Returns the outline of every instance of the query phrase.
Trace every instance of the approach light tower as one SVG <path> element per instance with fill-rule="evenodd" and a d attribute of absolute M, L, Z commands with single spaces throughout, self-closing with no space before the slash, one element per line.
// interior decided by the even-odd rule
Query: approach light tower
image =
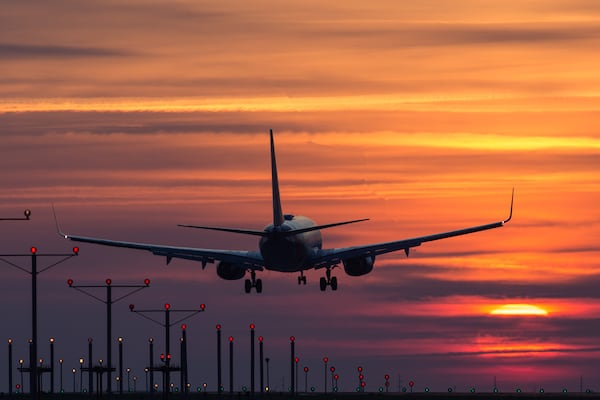
<path fill-rule="evenodd" d="M 48 270 L 61 263 L 79 254 L 79 247 L 73 247 L 71 253 L 38 253 L 37 247 L 32 246 L 29 253 L 11 254 L 0 254 L 0 261 L 1 261 L 30 275 L 31 277 L 32 315 L 32 332 L 30 346 L 29 371 L 30 375 L 30 391 L 32 400 L 38 400 L 40 395 L 38 383 L 39 381 L 39 372 L 37 350 L 38 339 L 37 326 L 37 275 Z M 4 258 L 5 257 L 9 258 L 18 257 L 31 257 L 31 270 L 25 268 Z M 38 257 L 58 258 L 60 259 L 38 270 Z M 30 213 L 27 209 L 25 212 L 25 219 L 29 219 Z"/>
<path fill-rule="evenodd" d="M 190 309 L 178 310 L 172 309 L 170 304 L 166 303 L 163 309 L 135 310 L 135 304 L 130 304 L 129 307 L 130 311 L 136 313 L 145 318 L 161 326 L 165 329 L 165 353 L 161 355 L 161 359 L 164 363 L 164 366 L 157 368 L 150 368 L 163 372 L 163 399 L 168 399 L 170 380 L 170 371 L 179 371 L 181 368 L 172 367 L 170 363 L 171 362 L 170 343 L 170 327 L 184 321 L 201 312 L 205 311 L 206 305 L 202 303 L 198 309 Z M 145 314 L 158 313 L 164 313 L 164 322 L 159 321 L 150 317 Z M 186 315 L 176 321 L 171 322 L 171 313 L 185 313 Z M 186 391 L 187 385 L 186 383 L 186 388 L 181 388 Z"/>
<path fill-rule="evenodd" d="M 68 279 L 67 282 L 68 286 L 94 299 L 106 304 L 107 308 L 107 360 L 107 387 L 106 391 L 109 399 L 111 398 L 112 390 L 112 349 L 111 345 L 112 341 L 112 304 L 117 302 L 150 286 L 150 280 L 145 278 L 143 285 L 113 285 L 111 279 L 106 279 L 105 285 L 74 285 L 73 279 Z M 106 288 L 106 300 L 104 300 L 85 289 L 92 289 L 94 288 Z M 131 289 L 125 294 L 113 300 L 112 295 L 112 288 L 120 288 Z M 122 385 L 122 372 L 120 375 L 120 385 Z M 118 343 L 122 344 L 122 338 Z"/>

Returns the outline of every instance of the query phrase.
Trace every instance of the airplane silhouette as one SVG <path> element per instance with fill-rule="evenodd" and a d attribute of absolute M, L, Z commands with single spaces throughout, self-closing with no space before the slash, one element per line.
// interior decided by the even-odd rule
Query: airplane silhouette
<path fill-rule="evenodd" d="M 226 280 L 240 280 L 250 271 L 250 279 L 245 279 L 245 292 L 250 293 L 253 287 L 258 294 L 263 290 L 262 280 L 256 278 L 256 272 L 266 270 L 291 273 L 298 272 L 298 284 L 306 284 L 306 277 L 304 271 L 312 269 L 325 269 L 325 276 L 320 278 L 320 290 L 325 291 L 328 285 L 334 292 L 338 286 L 337 278 L 331 274 L 333 268 L 342 264 L 345 272 L 351 276 L 362 276 L 372 271 L 376 257 L 386 253 L 403 250 L 407 257 L 411 248 L 419 246 L 423 243 L 501 227 L 512 219 L 514 188 L 512 193 L 509 218 L 497 222 L 451 231 L 387 242 L 339 248 L 322 249 L 322 229 L 364 221 L 368 219 L 362 219 L 319 225 L 307 217 L 284 214 L 282 210 L 276 162 L 273 133 L 270 129 L 273 222 L 260 231 L 256 230 L 193 225 L 177 225 L 183 227 L 259 236 L 259 251 L 209 249 L 129 242 L 65 234 L 58 230 L 62 236 L 73 241 L 91 243 L 101 245 L 150 251 L 155 255 L 166 257 L 167 266 L 175 258 L 201 262 L 203 270 L 208 263 L 217 263 L 216 272 L 219 277 Z"/>

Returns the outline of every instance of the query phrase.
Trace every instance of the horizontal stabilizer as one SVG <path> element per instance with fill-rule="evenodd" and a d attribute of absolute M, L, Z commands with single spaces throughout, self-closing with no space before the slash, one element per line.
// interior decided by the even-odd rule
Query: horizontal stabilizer
<path fill-rule="evenodd" d="M 369 219 L 357 219 L 359 220 L 354 220 L 314 226 L 305 228 L 286 231 L 274 231 L 270 232 L 235 228 L 216 227 L 204 226 L 190 225 L 178 224 L 178 226 L 183 227 L 219 231 L 266 237 L 276 235 L 285 237 L 312 231 L 324 229 L 333 227 L 343 225 L 365 221 Z"/>
<path fill-rule="evenodd" d="M 252 230 L 232 228 L 218 227 L 203 226 L 191 225 L 178 224 L 177 226 L 190 228 L 210 230 L 227 232 L 258 236 L 268 236 L 269 232 Z"/>

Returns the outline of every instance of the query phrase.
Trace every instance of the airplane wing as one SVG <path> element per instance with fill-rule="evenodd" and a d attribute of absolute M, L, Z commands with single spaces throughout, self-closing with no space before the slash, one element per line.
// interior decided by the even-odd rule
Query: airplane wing
<path fill-rule="evenodd" d="M 372 244 L 341 248 L 328 249 L 320 250 L 311 261 L 315 269 L 325 268 L 334 265 L 339 264 L 344 260 L 351 259 L 357 257 L 372 257 L 391 252 L 402 250 L 408 255 L 411 248 L 420 246 L 423 243 L 477 232 L 501 227 L 511 220 L 512 216 L 514 196 L 514 189 L 513 191 L 510 209 L 510 214 L 507 219 L 487 224 L 423 236 L 395 241 Z"/>
<path fill-rule="evenodd" d="M 118 241 L 99 238 L 85 237 L 60 233 L 63 237 L 78 242 L 90 243 L 108 246 L 150 251 L 152 254 L 166 257 L 168 265 L 173 258 L 177 258 L 202 262 L 203 270 L 207 263 L 213 263 L 216 261 L 225 261 L 237 265 L 241 268 L 253 270 L 263 270 L 264 263 L 262 257 L 259 252 L 247 251 L 208 249 L 186 247 L 168 246 L 163 245 Z"/>

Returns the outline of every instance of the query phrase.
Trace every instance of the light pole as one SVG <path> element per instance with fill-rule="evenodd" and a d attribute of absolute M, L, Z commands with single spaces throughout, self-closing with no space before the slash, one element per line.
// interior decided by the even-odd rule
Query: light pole
<path fill-rule="evenodd" d="M 131 368 L 127 368 L 126 370 L 127 374 L 127 380 L 128 386 L 127 384 L 128 390 L 128 392 L 131 392 L 130 377 Z"/>
<path fill-rule="evenodd" d="M 23 359 L 19 359 L 20 380 L 21 389 L 21 393 L 24 393 L 24 389 L 23 372 L 23 367 L 24 361 Z"/>
<path fill-rule="evenodd" d="M 250 391 L 252 397 L 254 395 L 255 389 L 254 385 L 255 381 L 255 346 L 254 342 L 255 332 L 255 326 L 252 322 L 250 325 L 250 351 L 251 355 L 250 360 L 251 360 L 250 371 L 251 372 L 250 377 Z"/>
<path fill-rule="evenodd" d="M 80 369 L 80 391 L 83 392 L 83 367 L 84 359 L 82 358 L 79 359 Z"/>
<path fill-rule="evenodd" d="M 88 341 L 88 368 L 87 366 L 88 374 L 88 386 L 89 396 L 92 397 L 93 389 L 93 338 L 89 336 Z M 97 390 L 101 391 L 101 388 L 97 388 Z"/>
<path fill-rule="evenodd" d="M 59 358 L 60 374 L 60 393 L 62 393 L 64 392 L 63 381 L 63 364 L 64 360 L 61 358 L 60 360 Z"/>
<path fill-rule="evenodd" d="M 221 325 L 217 324 L 216 326 L 217 340 L 217 389 L 219 394 L 224 391 L 224 388 L 222 384 L 222 369 L 221 346 Z"/>
<path fill-rule="evenodd" d="M 186 335 L 187 325 L 182 323 L 181 327 L 182 331 L 182 335 L 180 339 L 181 368 L 180 377 L 180 384 L 181 390 L 187 398 L 188 390 L 188 373 L 187 350 L 187 342 Z"/>
<path fill-rule="evenodd" d="M 264 369 L 263 344 L 263 337 L 259 335 L 258 341 L 259 339 L 259 352 L 260 366 L 259 370 L 260 378 L 260 393 L 263 393 L 264 389 L 263 371 Z"/>
<path fill-rule="evenodd" d="M 149 369 L 147 366 L 145 369 L 144 367 L 145 377 L 145 385 L 146 391 L 150 391 L 149 387 L 148 376 Z"/>
<path fill-rule="evenodd" d="M 37 326 L 37 275 L 73 257 L 78 255 L 79 247 L 72 247 L 72 253 L 67 254 L 63 253 L 53 253 L 39 254 L 37 247 L 31 246 L 29 254 L 1 254 L 0 261 L 1 261 L 26 273 L 31 276 L 31 289 L 32 303 L 31 310 L 32 330 L 30 350 L 30 358 L 29 362 L 30 368 L 30 389 L 32 400 L 38 400 L 40 396 L 38 385 L 39 373 L 37 362 L 38 327 Z M 31 266 L 30 270 L 27 269 L 2 257 L 31 257 Z M 59 260 L 38 270 L 37 262 L 39 257 L 59 257 Z M 29 219 L 30 212 L 25 212 L 26 219 Z"/>
<path fill-rule="evenodd" d="M 43 364 L 43 359 L 41 358 L 39 359 L 38 374 L 39 382 L 38 386 L 38 390 L 41 392 L 43 392 L 43 370 L 42 372 Z"/>
<path fill-rule="evenodd" d="M 12 356 L 13 358 L 12 349 L 12 342 L 13 342 L 12 338 L 9 338 L 8 341 L 8 382 L 9 386 L 8 395 L 11 396 L 12 394 L 12 380 L 13 376 L 12 371 L 13 368 L 12 363 Z"/>
<path fill-rule="evenodd" d="M 295 390 L 295 394 L 297 394 L 298 390 L 299 383 L 298 374 L 298 369 L 299 357 L 295 357 L 294 362 L 295 360 L 295 381 L 296 385 Z"/>
<path fill-rule="evenodd" d="M 123 342 L 123 338 L 119 336 L 118 341 L 119 362 L 119 392 L 121 396 L 123 393 Z"/>
<path fill-rule="evenodd" d="M 335 367 L 333 366 L 331 367 L 330 368 L 331 376 L 332 392 L 336 391 L 335 390 Z"/>
<path fill-rule="evenodd" d="M 49 340 L 50 344 L 50 393 L 54 393 L 54 381 L 55 383 L 54 376 L 54 344 L 55 340 L 54 338 L 50 338 Z"/>
<path fill-rule="evenodd" d="M 76 391 L 76 368 L 72 368 L 73 380 L 73 393 L 77 392 Z"/>
<path fill-rule="evenodd" d="M 306 365 L 304 368 L 305 376 L 305 392 L 306 394 L 308 390 L 306 389 L 308 388 L 307 383 L 309 369 Z"/>
<path fill-rule="evenodd" d="M 327 371 L 328 357 L 324 357 L 323 359 L 324 365 L 324 392 L 326 395 L 327 391 Z"/>
<path fill-rule="evenodd" d="M 266 359 L 265 357 L 266 366 L 267 378 L 267 382 L 266 386 L 267 392 L 270 391 L 269 376 L 269 365 L 270 359 L 268 356 Z"/>
<path fill-rule="evenodd" d="M 154 373 L 153 354 L 153 339 L 151 336 L 148 340 L 149 344 L 149 367 L 148 367 L 150 374 L 149 389 L 150 393 L 154 391 L 154 376 L 153 371 Z"/>
<path fill-rule="evenodd" d="M 295 373 L 295 364 L 294 366 L 295 358 L 295 337 L 291 335 L 290 339 L 291 359 L 291 374 L 290 378 L 291 384 L 291 388 L 290 390 L 293 396 L 295 393 L 295 379 L 294 381 Z"/>
<path fill-rule="evenodd" d="M 234 354 L 233 356 L 234 348 L 234 340 L 233 336 L 229 336 L 229 376 L 230 374 L 229 381 L 229 391 L 231 395 L 233 392 L 233 366 Z"/>

